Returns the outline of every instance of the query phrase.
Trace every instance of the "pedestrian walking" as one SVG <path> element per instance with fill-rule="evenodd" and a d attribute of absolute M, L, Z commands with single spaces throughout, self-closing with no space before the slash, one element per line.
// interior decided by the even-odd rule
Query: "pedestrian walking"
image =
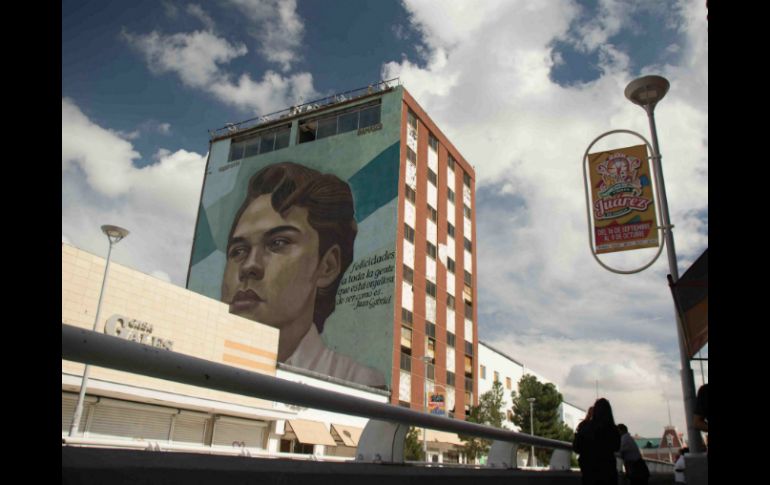
<path fill-rule="evenodd" d="M 600 397 L 594 404 L 592 418 L 580 425 L 573 443 L 573 448 L 580 458 L 583 485 L 617 485 L 618 478 L 615 453 L 619 451 L 620 445 L 620 436 L 613 415 L 611 406 L 608 400 Z"/>

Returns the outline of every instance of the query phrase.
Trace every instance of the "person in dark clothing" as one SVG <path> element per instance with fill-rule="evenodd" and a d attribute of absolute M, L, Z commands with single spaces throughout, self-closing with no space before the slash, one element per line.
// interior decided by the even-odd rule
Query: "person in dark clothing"
<path fill-rule="evenodd" d="M 601 397 L 594 403 L 593 416 L 590 421 L 584 421 L 577 431 L 573 444 L 573 449 L 580 457 L 583 485 L 617 485 L 618 477 L 615 453 L 620 449 L 620 435 L 617 429 L 609 401 Z"/>
<path fill-rule="evenodd" d="M 642 456 L 638 446 L 630 434 L 626 425 L 618 423 L 617 427 L 621 437 L 620 456 L 624 463 L 626 475 L 630 482 L 630 485 L 647 485 L 649 477 L 649 470 Z"/>
<path fill-rule="evenodd" d="M 580 432 L 580 431 L 591 419 L 593 415 L 593 405 L 588 410 L 584 419 L 577 425 L 576 429 L 576 433 Z M 578 464 L 582 474 L 584 470 L 584 463 L 583 456 L 581 453 L 578 457 Z"/>

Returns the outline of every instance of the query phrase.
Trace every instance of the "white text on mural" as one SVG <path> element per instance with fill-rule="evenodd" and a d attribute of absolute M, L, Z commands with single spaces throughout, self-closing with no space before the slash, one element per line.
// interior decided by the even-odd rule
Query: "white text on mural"
<path fill-rule="evenodd" d="M 377 306 L 390 304 L 392 300 L 392 292 L 386 290 L 391 290 L 394 281 L 395 259 L 395 250 L 386 250 L 379 254 L 376 254 L 353 264 L 349 273 L 342 279 L 337 295 L 337 305 L 349 304 L 355 309 L 364 307 L 373 308 Z"/>

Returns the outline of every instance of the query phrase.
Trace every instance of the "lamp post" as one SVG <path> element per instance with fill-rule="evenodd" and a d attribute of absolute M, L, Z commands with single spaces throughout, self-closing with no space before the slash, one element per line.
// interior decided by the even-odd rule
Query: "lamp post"
<path fill-rule="evenodd" d="M 533 405 L 536 400 L 533 396 L 527 399 L 530 404 L 530 434 L 534 437 L 533 414 Z M 536 466 L 536 460 L 535 456 L 534 445 L 531 445 L 531 462 L 532 466 Z"/>
<path fill-rule="evenodd" d="M 657 104 L 667 94 L 670 84 L 666 79 L 660 76 L 651 75 L 639 78 L 629 83 L 625 89 L 624 93 L 627 99 L 643 108 L 647 114 L 652 138 L 653 162 L 658 176 L 657 180 L 658 198 L 660 204 L 661 222 L 664 229 L 664 235 L 671 277 L 671 282 L 675 284 L 679 278 L 676 255 L 668 207 L 654 115 L 654 110 Z M 695 400 L 694 378 L 690 366 L 683 327 L 678 310 L 675 308 L 681 364 L 681 379 L 685 408 L 685 418 L 692 451 L 697 452 L 705 451 L 699 432 L 694 425 L 693 416 Z"/>
<path fill-rule="evenodd" d="M 107 280 L 110 262 L 112 246 L 128 235 L 129 231 L 118 226 L 104 225 L 100 227 L 102 231 L 108 237 L 109 243 L 109 247 L 103 279 L 93 327 L 93 331 L 97 330 L 104 293 L 105 285 Z M 78 429 L 82 414 L 84 401 L 89 377 L 90 365 L 86 364 L 84 370 L 79 395 L 69 433 L 69 437 L 74 437 Z"/>

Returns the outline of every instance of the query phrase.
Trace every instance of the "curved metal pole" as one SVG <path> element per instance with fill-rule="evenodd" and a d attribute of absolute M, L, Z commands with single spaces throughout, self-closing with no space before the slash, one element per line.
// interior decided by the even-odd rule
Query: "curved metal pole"
<path fill-rule="evenodd" d="M 680 353 L 681 375 L 681 381 L 685 411 L 685 417 L 690 448 L 694 452 L 705 452 L 705 447 L 699 431 L 694 425 L 695 391 L 694 379 L 689 360 L 683 324 L 678 307 L 675 303 L 675 309 L 678 341 Z M 659 147 L 654 116 L 654 110 L 655 104 L 643 106 L 648 117 L 654 153 L 654 161 L 659 178 L 657 187 L 661 215 L 668 258 L 672 284 L 676 284 L 679 278 L 676 253 L 669 213 Z"/>
<path fill-rule="evenodd" d="M 588 226 L 589 247 L 595 260 L 603 267 L 609 271 L 618 274 L 634 274 L 643 271 L 655 263 L 661 254 L 664 246 L 662 242 L 659 246 L 658 251 L 654 257 L 646 264 L 639 268 L 631 270 L 619 270 L 611 267 L 600 260 L 594 248 L 593 239 L 593 230 L 594 226 L 591 214 L 590 192 L 589 179 L 587 170 L 589 150 L 602 138 L 611 134 L 622 133 L 630 134 L 638 137 L 643 141 L 653 154 L 653 158 L 655 158 L 655 151 L 648 141 L 642 135 L 630 130 L 619 129 L 606 132 L 595 139 L 589 145 L 584 154 L 583 161 L 584 187 L 585 191 Z M 663 175 L 659 176 L 655 165 L 653 163 L 653 178 L 657 189 L 659 182 Z M 656 229 L 665 231 L 667 225 L 664 224 Z M 658 207 L 659 218 L 662 220 L 660 214 L 660 207 Z"/>
<path fill-rule="evenodd" d="M 317 388 L 175 352 L 68 325 L 62 323 L 62 359 L 94 365 L 157 378 L 258 398 L 373 419 L 481 437 L 487 439 L 535 445 L 539 447 L 572 450 L 571 443 L 516 432 L 425 413 L 390 404 L 377 402 L 333 391 Z"/>

